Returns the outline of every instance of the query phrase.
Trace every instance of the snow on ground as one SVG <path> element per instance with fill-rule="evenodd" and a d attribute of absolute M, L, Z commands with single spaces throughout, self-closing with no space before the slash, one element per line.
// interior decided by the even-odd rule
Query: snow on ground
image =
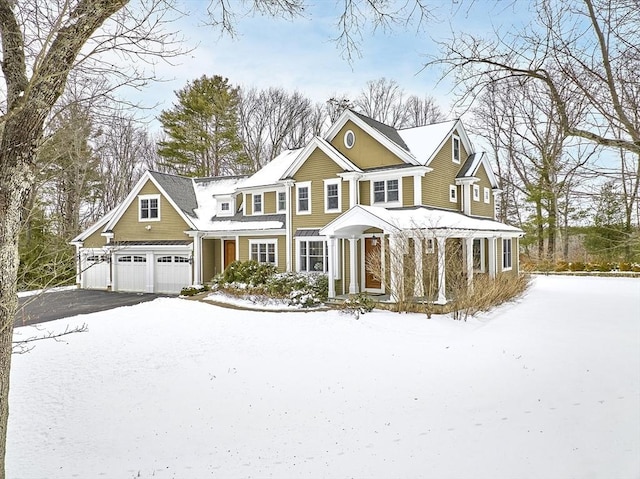
<path fill-rule="evenodd" d="M 640 280 L 624 278 L 540 277 L 522 300 L 465 323 L 442 317 L 428 320 L 423 316 L 376 311 L 356 319 L 334 311 L 274 313 L 238 311 L 177 298 L 162 298 L 149 303 L 47 323 L 47 329 L 87 323 L 90 331 L 66 337 L 65 342 L 43 341 L 30 353 L 13 357 L 7 465 L 7 476 L 15 479 L 52 478 L 345 478 L 639 478 L 640 466 Z M 33 332 L 31 326 L 15 330 L 23 337 Z"/>

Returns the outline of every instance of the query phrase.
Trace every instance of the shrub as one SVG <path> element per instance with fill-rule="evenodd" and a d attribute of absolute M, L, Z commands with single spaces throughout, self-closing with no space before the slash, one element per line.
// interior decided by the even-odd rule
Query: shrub
<path fill-rule="evenodd" d="M 557 263 L 554 270 L 557 272 L 561 272 L 568 271 L 569 269 L 569 264 L 566 262 L 562 261 Z"/>
<path fill-rule="evenodd" d="M 621 262 L 619 265 L 619 270 L 623 272 L 627 272 L 632 271 L 632 267 L 631 263 L 625 262 Z"/>
<path fill-rule="evenodd" d="M 273 264 L 259 263 L 253 260 L 244 262 L 235 261 L 226 268 L 222 275 L 222 283 L 230 284 L 231 283 L 244 283 L 253 286 L 257 286 L 266 284 L 268 279 L 277 273 L 277 269 Z"/>
<path fill-rule="evenodd" d="M 370 295 L 361 292 L 351 295 L 342 303 L 341 307 L 342 313 L 353 315 L 358 319 L 361 314 L 364 314 L 373 310 L 376 304 L 375 300 Z"/>
<path fill-rule="evenodd" d="M 570 271 L 584 271 L 586 266 L 585 263 L 581 262 L 573 262 L 569 264 L 569 267 Z"/>
<path fill-rule="evenodd" d="M 206 285 L 198 287 L 190 286 L 182 288 L 180 295 L 183 296 L 193 296 L 203 292 L 205 292 L 209 290 L 209 289 Z"/>
<path fill-rule="evenodd" d="M 515 275 L 507 273 L 498 275 L 494 280 L 485 275 L 477 276 L 474 280 L 474 288 L 470 292 L 468 288 L 458 292 L 456 299 L 447 305 L 454 319 L 459 320 L 465 320 L 469 317 L 483 311 L 487 311 L 499 305 L 513 300 L 519 296 L 528 288 L 530 280 L 529 275 Z"/>

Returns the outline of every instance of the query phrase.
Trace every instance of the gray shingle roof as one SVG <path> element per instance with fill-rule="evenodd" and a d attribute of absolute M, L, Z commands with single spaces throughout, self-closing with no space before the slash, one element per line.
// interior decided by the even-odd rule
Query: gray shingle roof
<path fill-rule="evenodd" d="M 192 178 L 190 178 L 153 171 L 149 171 L 153 177 L 161 186 L 164 190 L 184 213 L 194 218 L 196 217 L 194 210 L 198 207 L 196 196 L 194 191 Z"/>
<path fill-rule="evenodd" d="M 378 131 L 392 141 L 407 151 L 410 151 L 409 148 L 401 137 L 398 133 L 395 128 L 384 124 L 366 116 L 356 112 L 352 110 L 352 112 L 365 122 L 370 126 Z"/>
<path fill-rule="evenodd" d="M 470 170 L 473 164 L 476 159 L 477 153 L 471 153 L 466 160 L 457 174 L 456 178 L 462 178 L 472 176 L 474 172 Z"/>

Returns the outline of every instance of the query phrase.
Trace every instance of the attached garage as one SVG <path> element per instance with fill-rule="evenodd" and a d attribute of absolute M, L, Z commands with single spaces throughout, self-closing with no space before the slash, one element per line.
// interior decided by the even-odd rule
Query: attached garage
<path fill-rule="evenodd" d="M 150 241 L 142 243 L 128 242 L 114 245 L 114 267 L 113 290 L 116 291 L 176 294 L 180 293 L 181 289 L 192 284 L 192 242 L 178 241 Z"/>

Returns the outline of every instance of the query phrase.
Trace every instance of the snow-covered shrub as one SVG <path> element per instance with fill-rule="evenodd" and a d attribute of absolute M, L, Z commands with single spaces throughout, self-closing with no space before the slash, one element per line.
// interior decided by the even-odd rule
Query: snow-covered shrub
<path fill-rule="evenodd" d="M 362 314 L 364 314 L 373 310 L 376 304 L 375 300 L 369 295 L 363 292 L 351 295 L 342 303 L 341 308 L 343 313 L 352 315 L 356 317 L 356 320 Z"/>
<path fill-rule="evenodd" d="M 193 296 L 203 292 L 209 291 L 209 287 L 205 285 L 204 286 L 194 287 L 196 286 L 183 287 L 180 293 L 181 296 Z"/>
<path fill-rule="evenodd" d="M 221 277 L 221 283 L 225 284 L 236 283 L 245 283 L 252 286 L 258 286 L 266 284 L 267 280 L 277 272 L 275 265 L 263 263 L 259 263 L 255 260 L 245 261 L 246 262 L 235 261 L 226 268 Z"/>

